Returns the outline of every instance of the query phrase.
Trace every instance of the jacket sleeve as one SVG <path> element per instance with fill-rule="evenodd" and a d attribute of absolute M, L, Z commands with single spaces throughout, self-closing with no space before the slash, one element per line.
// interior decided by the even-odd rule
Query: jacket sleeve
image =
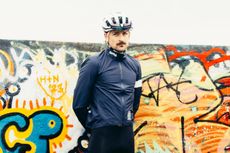
<path fill-rule="evenodd" d="M 138 67 L 137 76 L 134 89 L 134 103 L 133 107 L 134 115 L 135 115 L 139 107 L 140 99 L 142 91 L 142 80 L 141 67 L 138 61 Z"/>
<path fill-rule="evenodd" d="M 75 113 L 78 119 L 84 128 L 86 129 L 86 121 L 88 113 L 87 107 L 90 105 L 91 101 L 92 94 L 96 78 L 97 78 L 98 65 L 96 59 L 96 58 L 89 57 L 83 62 L 81 66 L 77 83 L 76 87 L 74 91 L 73 101 L 73 105 L 72 106 Z"/>

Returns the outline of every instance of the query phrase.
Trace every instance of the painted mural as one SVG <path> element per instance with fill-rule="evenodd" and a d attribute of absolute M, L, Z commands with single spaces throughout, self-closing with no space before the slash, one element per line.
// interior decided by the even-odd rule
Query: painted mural
<path fill-rule="evenodd" d="M 138 44 L 132 44 L 129 49 L 128 53 L 140 61 L 142 70 L 143 89 L 139 111 L 136 115 L 134 127 L 136 153 L 225 153 L 230 152 L 230 75 L 230 47 L 224 46 L 169 45 Z M 77 81 L 79 68 L 84 59 L 102 50 L 104 46 L 102 44 L 32 41 L 0 40 L 0 131 L 1 135 L 0 144 L 0 153 L 87 153 L 87 135 L 77 119 L 72 109 L 72 104 L 73 92 Z"/>

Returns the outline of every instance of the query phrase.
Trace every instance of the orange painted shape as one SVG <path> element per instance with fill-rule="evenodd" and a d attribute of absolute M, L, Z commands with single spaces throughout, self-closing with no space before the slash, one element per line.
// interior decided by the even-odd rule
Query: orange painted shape
<path fill-rule="evenodd" d="M 205 81 L 207 77 L 206 76 L 202 76 L 202 77 L 200 82 L 204 82 Z"/>
<path fill-rule="evenodd" d="M 19 100 L 17 98 L 16 101 L 15 105 L 17 105 L 14 107 L 18 108 L 18 104 Z"/>
<path fill-rule="evenodd" d="M 7 68 L 11 75 L 14 75 L 15 73 L 14 69 L 13 60 L 12 59 L 6 51 L 0 50 L 0 54 L 2 54 L 6 59 L 8 63 L 8 68 Z"/>
<path fill-rule="evenodd" d="M 45 107 L 47 103 L 45 98 L 43 98 L 43 104 Z"/>
<path fill-rule="evenodd" d="M 32 111 L 33 107 L 33 103 L 31 99 L 30 101 L 30 108 Z"/>
<path fill-rule="evenodd" d="M 38 99 L 36 99 L 36 105 L 38 109 L 40 107 Z"/>
<path fill-rule="evenodd" d="M 66 127 L 73 127 L 73 125 L 71 124 L 67 124 Z"/>
<path fill-rule="evenodd" d="M 65 138 L 70 141 L 73 139 L 69 136 L 67 135 L 66 135 Z"/>

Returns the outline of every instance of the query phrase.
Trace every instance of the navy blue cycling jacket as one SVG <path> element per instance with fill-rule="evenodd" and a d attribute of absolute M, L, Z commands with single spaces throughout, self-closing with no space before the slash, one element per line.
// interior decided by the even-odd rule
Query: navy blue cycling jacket
<path fill-rule="evenodd" d="M 81 124 L 86 128 L 92 129 L 100 127 L 115 125 L 116 126 L 121 126 L 132 125 L 133 121 L 133 117 L 137 110 L 138 110 L 142 87 L 141 76 L 141 68 L 139 63 L 137 60 L 125 53 L 123 54 L 116 52 L 113 49 L 109 48 L 96 55 L 92 56 L 88 58 L 82 63 L 77 84 L 74 93 L 73 104 L 73 108 L 76 115 Z"/>

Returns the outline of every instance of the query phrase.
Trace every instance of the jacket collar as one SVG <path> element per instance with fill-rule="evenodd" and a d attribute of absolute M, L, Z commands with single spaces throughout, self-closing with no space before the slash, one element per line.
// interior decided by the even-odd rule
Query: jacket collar
<path fill-rule="evenodd" d="M 127 55 L 125 51 L 124 52 L 120 52 L 110 47 L 111 48 L 108 48 L 106 49 L 109 55 L 110 56 L 115 59 L 118 60 L 124 60 L 125 59 Z"/>

